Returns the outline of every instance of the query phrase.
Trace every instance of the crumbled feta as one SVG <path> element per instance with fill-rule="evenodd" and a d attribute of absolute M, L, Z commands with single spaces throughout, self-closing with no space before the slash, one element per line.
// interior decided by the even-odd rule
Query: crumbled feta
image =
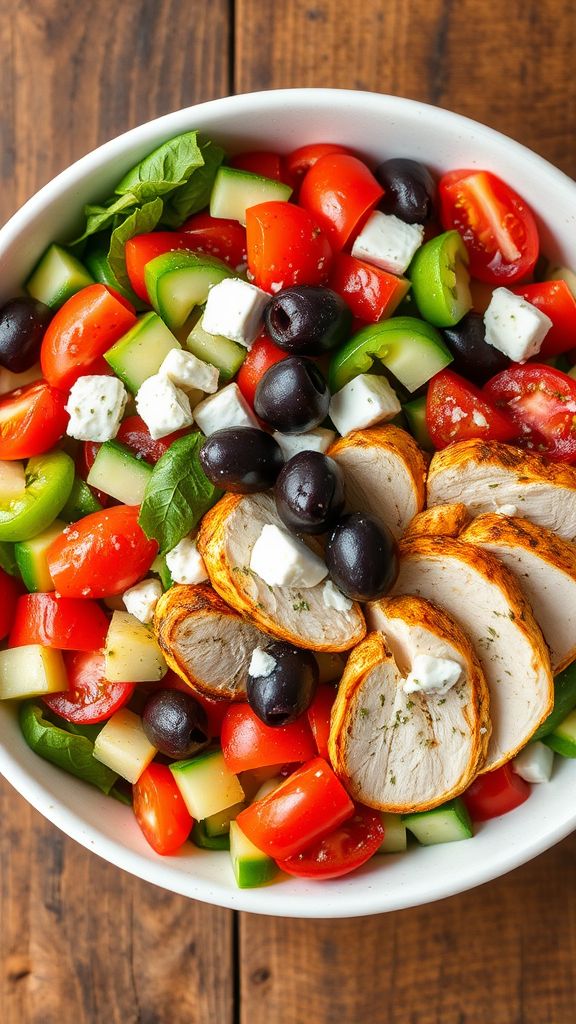
<path fill-rule="evenodd" d="M 407 224 L 394 215 L 376 211 L 371 214 L 359 235 L 355 239 L 351 252 L 353 257 L 362 259 L 395 275 L 404 275 L 417 249 L 422 245 L 424 237 L 424 226 L 416 224 Z"/>
<path fill-rule="evenodd" d="M 203 317 L 203 328 L 207 333 L 222 336 L 250 348 L 260 331 L 262 326 L 264 309 L 270 300 L 270 295 L 259 288 L 239 278 L 228 278 L 210 288 Z"/>
<path fill-rule="evenodd" d="M 146 579 L 125 591 L 122 598 L 126 610 L 142 623 L 147 624 L 152 621 L 157 603 L 162 595 L 162 586 L 158 580 Z"/>
<path fill-rule="evenodd" d="M 421 692 L 444 696 L 460 679 L 462 672 L 461 665 L 450 659 L 433 657 L 429 655 L 416 655 L 413 660 L 411 671 L 407 677 L 403 686 L 404 692 L 408 694 Z"/>
<path fill-rule="evenodd" d="M 208 579 L 205 565 L 196 543 L 193 539 L 185 537 L 170 551 L 166 555 L 166 564 L 169 570 L 173 582 L 177 583 L 195 585 Z"/>
<path fill-rule="evenodd" d="M 475 425 L 482 428 L 487 428 L 489 425 L 487 420 L 485 416 L 477 410 L 474 410 L 472 414 L 472 420 Z"/>
<path fill-rule="evenodd" d="M 296 454 L 303 451 L 316 451 L 325 454 L 336 437 L 336 432 L 326 428 L 319 427 L 306 433 L 288 435 L 277 431 L 272 435 L 279 445 L 286 460 L 287 461 Z"/>
<path fill-rule="evenodd" d="M 327 580 L 324 585 L 322 594 L 324 605 L 329 608 L 342 612 L 347 612 L 352 608 L 353 602 L 340 591 L 331 580 Z"/>
<path fill-rule="evenodd" d="M 392 420 L 402 409 L 396 394 L 385 377 L 371 374 L 361 374 L 348 383 L 332 397 L 329 408 L 329 415 L 340 434 L 344 435 L 354 430 L 368 427 L 377 423 Z"/>
<path fill-rule="evenodd" d="M 78 378 L 72 387 L 65 407 L 70 417 L 66 433 L 77 440 L 104 442 L 113 439 L 118 431 L 127 400 L 127 393 L 121 381 L 116 377 L 104 375 L 86 375 Z"/>
<path fill-rule="evenodd" d="M 155 374 L 145 380 L 142 384 L 136 396 L 136 405 L 137 411 L 146 424 L 153 439 L 159 439 L 177 430 L 192 425 L 193 417 L 188 396 L 170 380 L 166 376 Z"/>
<path fill-rule="evenodd" d="M 518 510 L 516 505 L 511 504 L 505 504 L 500 506 L 495 509 L 495 513 L 499 515 L 512 517 L 516 515 Z"/>
<path fill-rule="evenodd" d="M 485 333 L 485 341 L 516 362 L 523 362 L 539 353 L 543 341 L 552 324 L 551 319 L 524 298 L 503 287 L 494 289 L 490 303 L 484 315 Z"/>
<path fill-rule="evenodd" d="M 326 565 L 319 556 L 298 539 L 275 525 L 268 524 L 264 526 L 252 550 L 250 561 L 250 569 L 254 572 L 270 586 L 311 588 L 325 578 L 328 572 Z"/>
<path fill-rule="evenodd" d="M 524 748 L 512 761 L 512 770 L 526 781 L 533 784 L 549 782 L 552 775 L 554 752 L 544 744 L 536 741 Z"/>
<path fill-rule="evenodd" d="M 260 428 L 260 424 L 252 412 L 236 383 L 231 383 L 215 394 L 205 399 L 195 407 L 194 416 L 197 424 L 204 434 L 208 436 L 218 430 L 230 427 L 245 426 Z"/>
<path fill-rule="evenodd" d="M 198 390 L 205 393 L 213 393 L 217 391 L 219 375 L 217 367 L 198 358 L 194 354 L 177 349 L 172 349 L 167 354 L 158 371 L 161 376 L 165 376 L 177 387 L 187 392 Z"/>
<path fill-rule="evenodd" d="M 276 667 L 277 663 L 273 656 L 268 653 L 263 649 L 257 647 L 253 651 L 248 671 L 250 676 L 255 677 L 264 677 L 270 675 Z"/>
<path fill-rule="evenodd" d="M 451 410 L 451 414 L 450 416 L 452 423 L 456 424 L 467 417 L 467 413 L 458 406 L 454 406 Z"/>
<path fill-rule="evenodd" d="M 26 477 L 23 463 L 18 461 L 0 461 L 0 492 L 5 500 L 17 497 L 23 493 L 26 487 Z"/>

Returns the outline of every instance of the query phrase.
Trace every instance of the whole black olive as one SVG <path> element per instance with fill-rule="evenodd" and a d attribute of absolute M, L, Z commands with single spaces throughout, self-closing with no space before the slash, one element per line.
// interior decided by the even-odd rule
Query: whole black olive
<path fill-rule="evenodd" d="M 274 342 L 280 347 L 297 355 L 319 355 L 336 347 L 348 338 L 352 323 L 352 313 L 342 298 L 335 292 L 327 288 L 311 286 L 294 286 L 278 293 L 269 303 L 265 311 L 265 322 L 267 331 Z"/>
<path fill-rule="evenodd" d="M 472 312 L 466 315 L 455 326 L 442 330 L 443 335 L 454 358 L 452 368 L 478 384 L 483 384 L 490 378 L 504 369 L 509 365 L 509 359 L 501 352 L 486 342 L 483 317 L 476 313 Z"/>
<path fill-rule="evenodd" d="M 156 692 L 148 699 L 143 710 L 142 721 L 143 729 L 148 739 L 160 753 L 172 758 L 180 759 L 189 757 L 205 748 L 210 741 L 206 711 L 193 696 L 175 689 L 164 689 Z"/>
<path fill-rule="evenodd" d="M 262 656 L 271 659 L 270 667 L 261 674 L 249 675 L 247 681 L 247 699 L 253 711 L 266 725 L 274 727 L 286 725 L 294 721 L 305 712 L 312 702 L 318 681 L 319 672 L 316 660 L 311 652 L 302 650 L 281 642 L 275 642 L 268 646 Z"/>
<path fill-rule="evenodd" d="M 434 179 L 426 167 L 413 159 L 395 158 L 384 162 L 375 170 L 375 176 L 386 191 L 379 204 L 379 209 L 386 213 L 395 215 L 400 219 L 410 224 L 423 224 L 433 216 L 436 187 Z"/>
<path fill-rule="evenodd" d="M 39 358 L 41 344 L 44 334 L 53 314 L 48 306 L 30 297 L 17 297 L 6 302 L 0 309 L 0 365 L 13 373 L 20 373 L 30 369 Z"/>
<path fill-rule="evenodd" d="M 232 427 L 219 430 L 210 435 L 201 447 L 199 458 L 204 473 L 212 483 L 221 488 L 236 493 L 253 493 L 267 490 L 273 486 L 284 463 L 284 459 L 280 447 L 271 435 L 257 428 L 247 427 Z"/>
<path fill-rule="evenodd" d="M 331 578 L 340 590 L 352 600 L 363 601 L 376 599 L 387 593 L 395 582 L 399 570 L 397 546 L 390 530 L 365 513 L 354 513 L 345 516 L 337 523 L 327 542 L 325 557 Z"/>
<path fill-rule="evenodd" d="M 297 532 L 316 534 L 323 533 L 334 524 L 344 509 L 344 482 L 341 469 L 334 460 L 316 451 L 303 451 L 293 456 L 285 465 L 278 478 L 275 489 L 275 496 L 278 513 L 283 522 L 291 529 Z"/>
<path fill-rule="evenodd" d="M 330 399 L 330 394 L 325 379 L 314 363 L 309 360 L 295 357 L 290 357 L 270 366 L 257 385 L 254 402 L 254 408 L 257 415 L 277 430 L 284 433 L 302 433 L 319 425 L 327 416 Z"/>

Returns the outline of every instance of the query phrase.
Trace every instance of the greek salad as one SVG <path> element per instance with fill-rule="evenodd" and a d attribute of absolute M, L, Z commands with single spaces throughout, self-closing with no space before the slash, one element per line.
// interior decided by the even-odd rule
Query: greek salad
<path fill-rule="evenodd" d="M 554 756 L 576 757 L 576 275 L 542 257 L 536 220 L 520 194 L 489 170 L 457 168 L 441 175 L 404 156 L 374 164 L 341 144 L 309 144 L 287 155 L 263 151 L 228 155 L 215 142 L 192 130 L 164 143 L 123 176 L 110 197 L 86 206 L 75 238 L 50 244 L 18 294 L 0 307 L 0 700 L 16 702 L 23 738 L 34 753 L 127 804 L 156 854 L 218 849 L 241 887 L 263 885 L 288 874 L 322 880 L 347 874 L 377 855 L 473 837 L 475 824 L 513 810 L 552 776 Z"/>

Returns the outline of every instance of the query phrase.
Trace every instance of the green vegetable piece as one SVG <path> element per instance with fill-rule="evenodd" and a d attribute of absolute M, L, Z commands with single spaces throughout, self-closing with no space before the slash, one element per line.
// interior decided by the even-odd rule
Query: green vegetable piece
<path fill-rule="evenodd" d="M 557 725 L 553 732 L 546 736 L 542 742 L 555 752 L 566 758 L 576 758 L 576 710 L 573 710 Z"/>
<path fill-rule="evenodd" d="M 558 726 L 576 706 L 576 662 L 575 661 L 554 678 L 554 701 L 553 710 L 531 738 L 531 741 L 541 740 L 553 733 Z"/>
<path fill-rule="evenodd" d="M 70 244 L 75 247 L 81 246 L 90 237 L 105 231 L 111 231 L 116 227 L 135 209 L 138 204 L 135 196 L 129 194 L 118 197 L 115 196 L 104 204 L 88 204 L 84 206 L 84 214 L 86 218 L 86 226 L 82 234 Z"/>
<path fill-rule="evenodd" d="M 43 302 L 55 310 L 59 309 L 71 296 L 94 282 L 92 278 L 85 267 L 80 263 L 76 257 L 62 247 L 53 243 L 44 253 L 32 273 L 25 286 L 29 294 L 36 299 Z"/>
<path fill-rule="evenodd" d="M 60 515 L 62 519 L 69 523 L 75 522 L 87 515 L 102 509 L 102 506 L 95 496 L 90 488 L 81 477 L 76 476 L 74 480 L 68 500 L 62 509 Z"/>
<path fill-rule="evenodd" d="M 409 429 L 418 444 L 426 451 L 433 451 L 434 447 L 428 431 L 426 419 L 426 396 L 424 395 L 403 405 L 402 409 L 407 421 Z"/>
<path fill-rule="evenodd" d="M 170 571 L 167 565 L 165 556 L 159 554 L 151 566 L 151 572 L 158 575 L 164 591 L 167 591 L 173 584 L 173 582 Z"/>
<path fill-rule="evenodd" d="M 472 307 L 472 300 L 469 287 L 468 254 L 460 234 L 453 229 L 436 237 L 425 244 L 416 252 L 409 269 L 408 273 L 412 283 L 412 293 L 421 315 L 430 323 L 438 327 L 455 326 Z"/>
<path fill-rule="evenodd" d="M 136 235 L 151 232 L 157 225 L 162 213 L 163 205 L 161 198 L 156 198 L 136 209 L 113 230 L 108 251 L 108 264 L 115 277 L 123 288 L 130 288 L 130 280 L 126 269 L 125 254 L 125 246 L 127 241 Z"/>
<path fill-rule="evenodd" d="M 200 148 L 204 163 L 193 170 L 187 182 L 174 190 L 166 201 L 162 218 L 162 224 L 171 228 L 179 227 L 186 219 L 208 205 L 216 174 L 224 158 L 224 150 L 206 138 L 200 142 Z"/>
<path fill-rule="evenodd" d="M 432 845 L 468 839 L 473 837 L 473 829 L 471 820 L 464 802 L 458 797 L 431 810 L 409 814 L 402 816 L 402 821 L 406 827 L 415 837 L 421 845 Z"/>
<path fill-rule="evenodd" d="M 21 705 L 19 712 L 19 722 L 25 741 L 35 753 L 73 775 L 95 786 L 106 794 L 110 792 L 118 777 L 116 773 L 112 771 L 93 757 L 93 743 L 85 736 L 73 734 L 49 721 L 41 706 L 32 701 L 27 701 Z"/>
<path fill-rule="evenodd" d="M 230 839 L 229 834 L 224 834 L 216 836 L 208 836 L 206 830 L 204 820 L 195 821 L 192 831 L 191 838 L 194 844 L 201 848 L 216 850 L 230 850 Z"/>
<path fill-rule="evenodd" d="M 10 499 L 0 499 L 0 541 L 21 541 L 28 540 L 44 530 L 51 524 L 68 500 L 74 481 L 74 463 L 71 457 L 61 451 L 55 451 L 29 459 L 26 468 L 26 487 L 23 495 Z"/>
<path fill-rule="evenodd" d="M 142 203 L 156 197 L 166 195 L 187 181 L 194 170 L 204 165 L 204 158 L 198 143 L 198 131 L 190 131 L 175 137 L 162 144 L 127 172 L 115 189 L 117 195 L 130 194 L 135 196 L 138 202 Z"/>
<path fill-rule="evenodd" d="M 230 267 L 219 259 L 207 255 L 181 250 L 165 253 L 151 260 L 145 267 L 145 283 L 151 303 L 166 325 L 172 330 L 179 328 L 185 323 L 195 307 L 206 302 L 210 288 L 223 280 L 233 276 Z"/>
<path fill-rule="evenodd" d="M 94 280 L 115 290 L 125 298 L 139 311 L 147 309 L 147 305 L 138 297 L 131 287 L 121 284 L 111 268 L 108 258 L 108 244 L 104 245 L 98 241 L 84 254 L 84 261 Z"/>
<path fill-rule="evenodd" d="M 12 576 L 18 576 L 19 572 L 15 557 L 14 548 L 12 544 L 5 542 L 0 542 L 0 568 Z"/>

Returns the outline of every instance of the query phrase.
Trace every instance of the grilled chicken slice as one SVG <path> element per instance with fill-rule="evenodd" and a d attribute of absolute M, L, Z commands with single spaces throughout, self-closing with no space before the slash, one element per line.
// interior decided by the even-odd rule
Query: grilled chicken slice
<path fill-rule="evenodd" d="M 323 599 L 324 581 L 311 588 L 270 587 L 249 568 L 252 549 L 264 525 L 271 524 L 285 528 L 277 513 L 273 495 L 260 493 L 251 495 L 227 494 L 204 516 L 198 539 L 198 545 L 213 587 L 228 604 L 258 627 L 277 638 L 317 651 L 346 651 L 361 640 L 365 633 L 365 621 L 359 606 L 355 603 L 349 611 L 339 611 L 326 606 Z M 309 540 L 315 551 L 322 551 L 318 542 Z"/>
<path fill-rule="evenodd" d="M 440 536 L 457 537 L 470 521 L 470 516 L 465 505 L 461 504 L 454 504 L 450 505 L 439 505 L 425 510 L 416 515 L 409 525 L 402 539 L 409 539 L 420 536 Z"/>
<path fill-rule="evenodd" d="M 576 658 L 576 546 L 558 536 L 551 531 L 522 519 L 493 514 L 486 514 L 475 519 L 462 534 L 461 539 L 491 552 L 514 574 L 522 592 L 529 603 L 549 648 L 553 673 L 559 672 Z"/>
<path fill-rule="evenodd" d="M 423 456 L 415 441 L 407 432 L 391 425 L 353 432 L 337 441 L 327 452 L 338 463 L 344 473 L 346 505 L 349 512 L 367 512 L 386 524 L 396 538 L 400 537 L 414 516 L 424 507 L 425 489 L 425 465 Z"/>
<path fill-rule="evenodd" d="M 469 636 L 483 669 L 490 692 L 492 733 L 485 769 L 490 770 L 508 761 L 526 742 L 553 708 L 553 684 L 549 653 L 532 611 L 512 574 L 491 554 L 463 541 L 442 537 L 420 537 L 400 543 L 400 572 L 392 593 L 417 595 L 434 602 L 448 612 Z M 378 630 L 381 619 L 381 603 L 375 602 L 369 606 L 368 618 L 369 628 Z"/>
<path fill-rule="evenodd" d="M 380 603 L 378 615 L 381 632 L 371 634 L 351 653 L 338 692 L 332 715 L 329 748 L 332 764 L 354 799 L 375 808 L 396 813 L 405 813 L 428 810 L 464 791 L 484 763 L 490 732 L 488 691 L 481 667 L 468 639 L 448 614 L 426 601 L 411 596 Z M 445 694 L 405 693 L 403 687 L 415 656 L 424 654 L 450 659 L 461 666 L 461 679 Z"/>
<path fill-rule="evenodd" d="M 452 445 L 434 455 L 429 468 L 427 484 L 427 506 L 449 503 L 464 503 L 472 516 L 495 511 L 499 508 L 513 505 L 521 517 L 552 530 L 570 541 L 576 538 L 576 468 L 565 464 L 550 462 L 541 457 L 498 442 L 473 439 Z"/>

